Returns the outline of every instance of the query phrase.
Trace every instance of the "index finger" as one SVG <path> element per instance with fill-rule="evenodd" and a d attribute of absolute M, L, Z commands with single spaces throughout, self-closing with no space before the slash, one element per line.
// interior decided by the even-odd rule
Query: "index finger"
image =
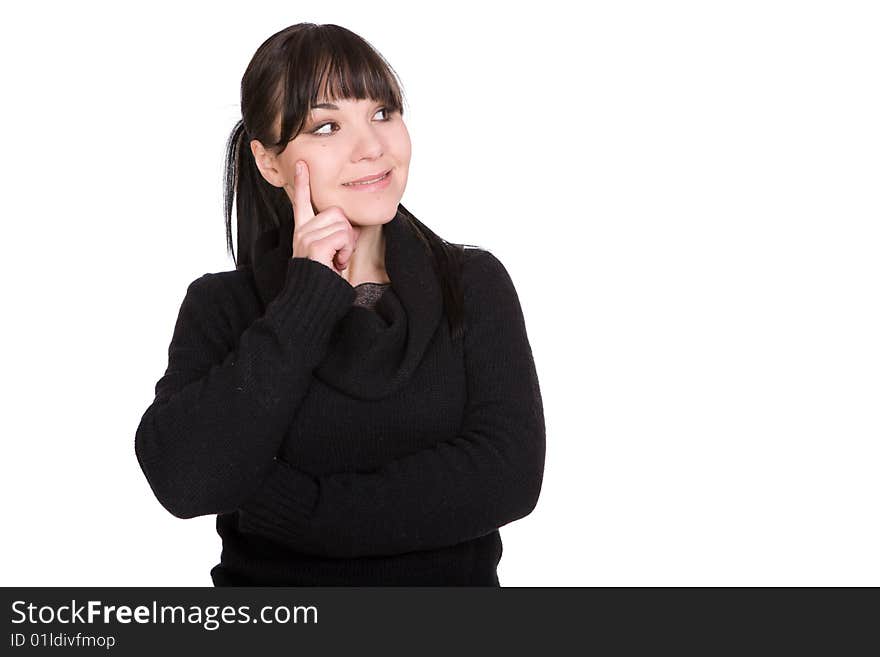
<path fill-rule="evenodd" d="M 295 170 L 293 188 L 293 200 L 292 204 L 296 223 L 299 224 L 315 216 L 312 205 L 310 190 L 308 166 L 304 160 L 298 160 L 295 166 Z"/>

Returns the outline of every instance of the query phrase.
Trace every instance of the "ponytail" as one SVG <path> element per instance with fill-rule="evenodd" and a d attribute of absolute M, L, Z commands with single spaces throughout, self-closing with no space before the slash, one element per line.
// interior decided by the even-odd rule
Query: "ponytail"
<path fill-rule="evenodd" d="M 292 208 L 289 198 L 282 188 L 271 185 L 259 171 L 250 146 L 251 138 L 242 119 L 235 124 L 227 142 L 226 149 L 224 184 L 224 211 L 226 222 L 227 252 L 232 256 L 238 270 L 252 265 L 257 255 L 254 251 L 254 247 L 261 235 L 268 231 L 277 229 L 292 216 Z M 237 218 L 237 251 L 233 251 L 232 221 L 233 199 Z"/>

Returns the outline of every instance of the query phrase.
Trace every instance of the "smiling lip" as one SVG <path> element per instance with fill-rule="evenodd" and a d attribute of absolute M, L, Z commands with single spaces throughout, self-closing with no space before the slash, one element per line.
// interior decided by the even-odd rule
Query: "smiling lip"
<path fill-rule="evenodd" d="M 344 184 L 350 191 L 374 192 L 382 191 L 389 188 L 392 174 L 392 170 L 388 170 L 378 181 L 372 183 L 350 184 Z"/>
<path fill-rule="evenodd" d="M 384 175 L 391 170 L 385 170 L 387 171 L 382 171 L 375 174 L 369 175 L 343 184 L 363 182 L 365 181 L 374 179 Z"/>

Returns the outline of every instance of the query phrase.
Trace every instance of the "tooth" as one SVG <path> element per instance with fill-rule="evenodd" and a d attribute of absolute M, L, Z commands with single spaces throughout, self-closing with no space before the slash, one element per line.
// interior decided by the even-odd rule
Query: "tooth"
<path fill-rule="evenodd" d="M 383 174 L 383 175 L 367 181 L 357 182 L 345 183 L 348 185 L 358 185 L 371 184 L 375 182 L 384 178 L 386 174 Z"/>

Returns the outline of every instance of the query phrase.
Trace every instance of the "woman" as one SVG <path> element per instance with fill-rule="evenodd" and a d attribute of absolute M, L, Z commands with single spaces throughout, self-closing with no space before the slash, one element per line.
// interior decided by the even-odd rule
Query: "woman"
<path fill-rule="evenodd" d="M 277 33 L 260 46 L 244 74 L 241 91 L 242 117 L 228 141 L 226 181 L 227 246 L 232 252 L 232 199 L 236 197 L 238 252 L 236 270 L 203 275 L 188 286 L 171 340 L 168 366 L 136 431 L 136 453 L 143 472 L 162 506 L 180 519 L 217 513 L 217 530 L 223 541 L 221 562 L 210 571 L 215 585 L 428 585 L 499 585 L 496 568 L 503 550 L 498 528 L 533 511 L 542 485 L 545 445 L 543 409 L 535 368 L 516 291 L 504 266 L 488 251 L 444 242 L 400 205 L 410 162 L 410 138 L 402 120 L 401 90 L 389 65 L 365 40 L 337 25 L 298 24 Z M 357 180 L 382 177 L 366 185 Z"/>

